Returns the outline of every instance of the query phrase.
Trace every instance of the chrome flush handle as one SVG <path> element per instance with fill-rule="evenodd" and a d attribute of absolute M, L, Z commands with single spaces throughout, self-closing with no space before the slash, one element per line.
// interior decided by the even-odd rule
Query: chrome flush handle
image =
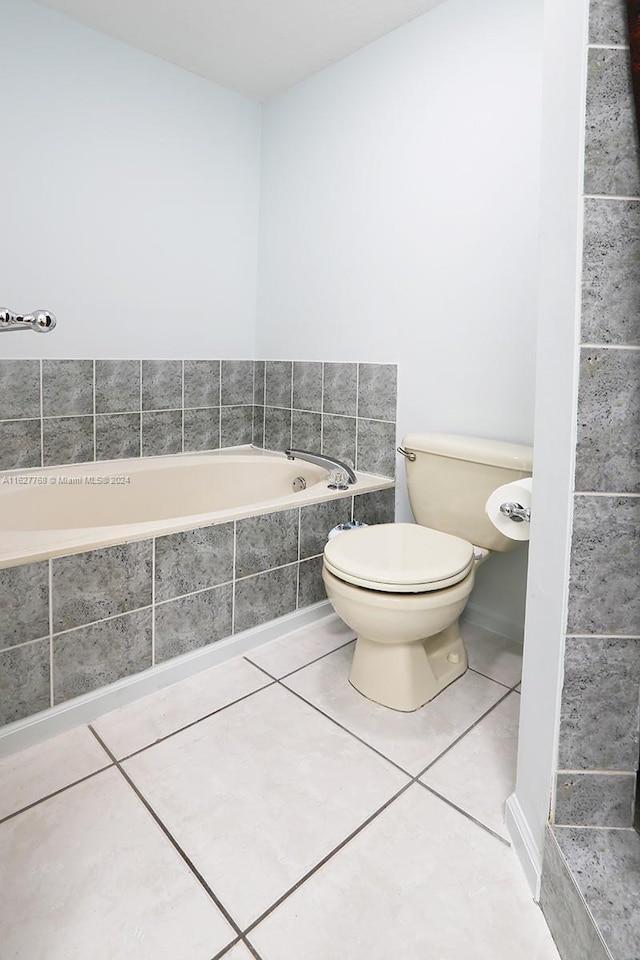
<path fill-rule="evenodd" d="M 411 462 L 414 462 L 416 459 L 416 455 L 414 452 L 406 450 L 403 446 L 398 446 L 396 451 L 402 455 Z"/>

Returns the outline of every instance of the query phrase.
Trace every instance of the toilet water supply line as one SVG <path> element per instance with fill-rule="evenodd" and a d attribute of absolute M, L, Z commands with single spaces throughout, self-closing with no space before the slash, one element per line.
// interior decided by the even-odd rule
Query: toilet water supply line
<path fill-rule="evenodd" d="M 6 332 L 29 329 L 39 332 L 49 332 L 55 327 L 57 322 L 54 314 L 46 310 L 37 310 L 30 314 L 25 315 L 15 314 L 7 308 L 0 308 L 0 332 Z"/>

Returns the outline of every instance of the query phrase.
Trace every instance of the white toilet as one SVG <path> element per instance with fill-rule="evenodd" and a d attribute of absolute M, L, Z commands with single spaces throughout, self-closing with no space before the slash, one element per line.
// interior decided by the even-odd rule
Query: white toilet
<path fill-rule="evenodd" d="M 353 686 L 367 698 L 398 711 L 416 711 L 467 670 L 467 654 L 459 632 L 459 620 L 473 586 L 476 567 L 493 551 L 506 551 L 516 545 L 492 525 L 484 512 L 487 498 L 500 485 L 532 475 L 532 448 L 524 445 L 448 434 L 416 434 L 404 438 L 409 499 L 417 524 L 397 523 L 376 525 L 343 534 L 329 541 L 324 550 L 323 578 L 327 594 L 337 614 L 358 634 L 349 679 Z"/>

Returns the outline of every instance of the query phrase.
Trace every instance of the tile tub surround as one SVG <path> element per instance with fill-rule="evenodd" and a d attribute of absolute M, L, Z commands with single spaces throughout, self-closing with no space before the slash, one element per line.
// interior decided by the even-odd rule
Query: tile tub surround
<path fill-rule="evenodd" d="M 320 451 L 349 461 L 361 470 L 393 477 L 395 472 L 397 367 L 393 364 L 234 360 L 106 360 L 1 359 L 0 364 L 0 470 L 5 470 L 210 450 L 253 443 L 262 448 L 281 450 L 289 446 Z"/>
<path fill-rule="evenodd" d="M 0 570 L 0 724 L 10 723 L 171 659 L 326 599 L 321 577 L 321 557 L 327 532 L 337 524 L 354 518 L 371 523 L 394 520 L 394 489 L 390 488 L 233 521 Z"/>

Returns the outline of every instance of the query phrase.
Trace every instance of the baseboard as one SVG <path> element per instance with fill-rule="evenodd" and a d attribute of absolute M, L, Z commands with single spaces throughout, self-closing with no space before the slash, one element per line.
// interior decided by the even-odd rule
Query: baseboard
<path fill-rule="evenodd" d="M 520 862 L 536 902 L 539 900 L 542 869 L 542 853 L 535 842 L 524 814 L 514 793 L 506 800 L 505 822 L 511 838 L 513 848 Z"/>
<path fill-rule="evenodd" d="M 329 601 L 323 601 L 223 640 L 202 649 L 191 652 L 54 707 L 7 725 L 0 729 L 0 758 L 11 754 L 79 726 L 90 722 L 103 714 L 160 690 L 209 668 L 238 656 L 269 641 L 334 614 Z"/>
<path fill-rule="evenodd" d="M 498 612 L 469 603 L 465 608 L 462 618 L 477 626 L 511 640 L 521 645 L 523 644 L 524 626 L 520 621 L 514 621 L 504 617 Z"/>

